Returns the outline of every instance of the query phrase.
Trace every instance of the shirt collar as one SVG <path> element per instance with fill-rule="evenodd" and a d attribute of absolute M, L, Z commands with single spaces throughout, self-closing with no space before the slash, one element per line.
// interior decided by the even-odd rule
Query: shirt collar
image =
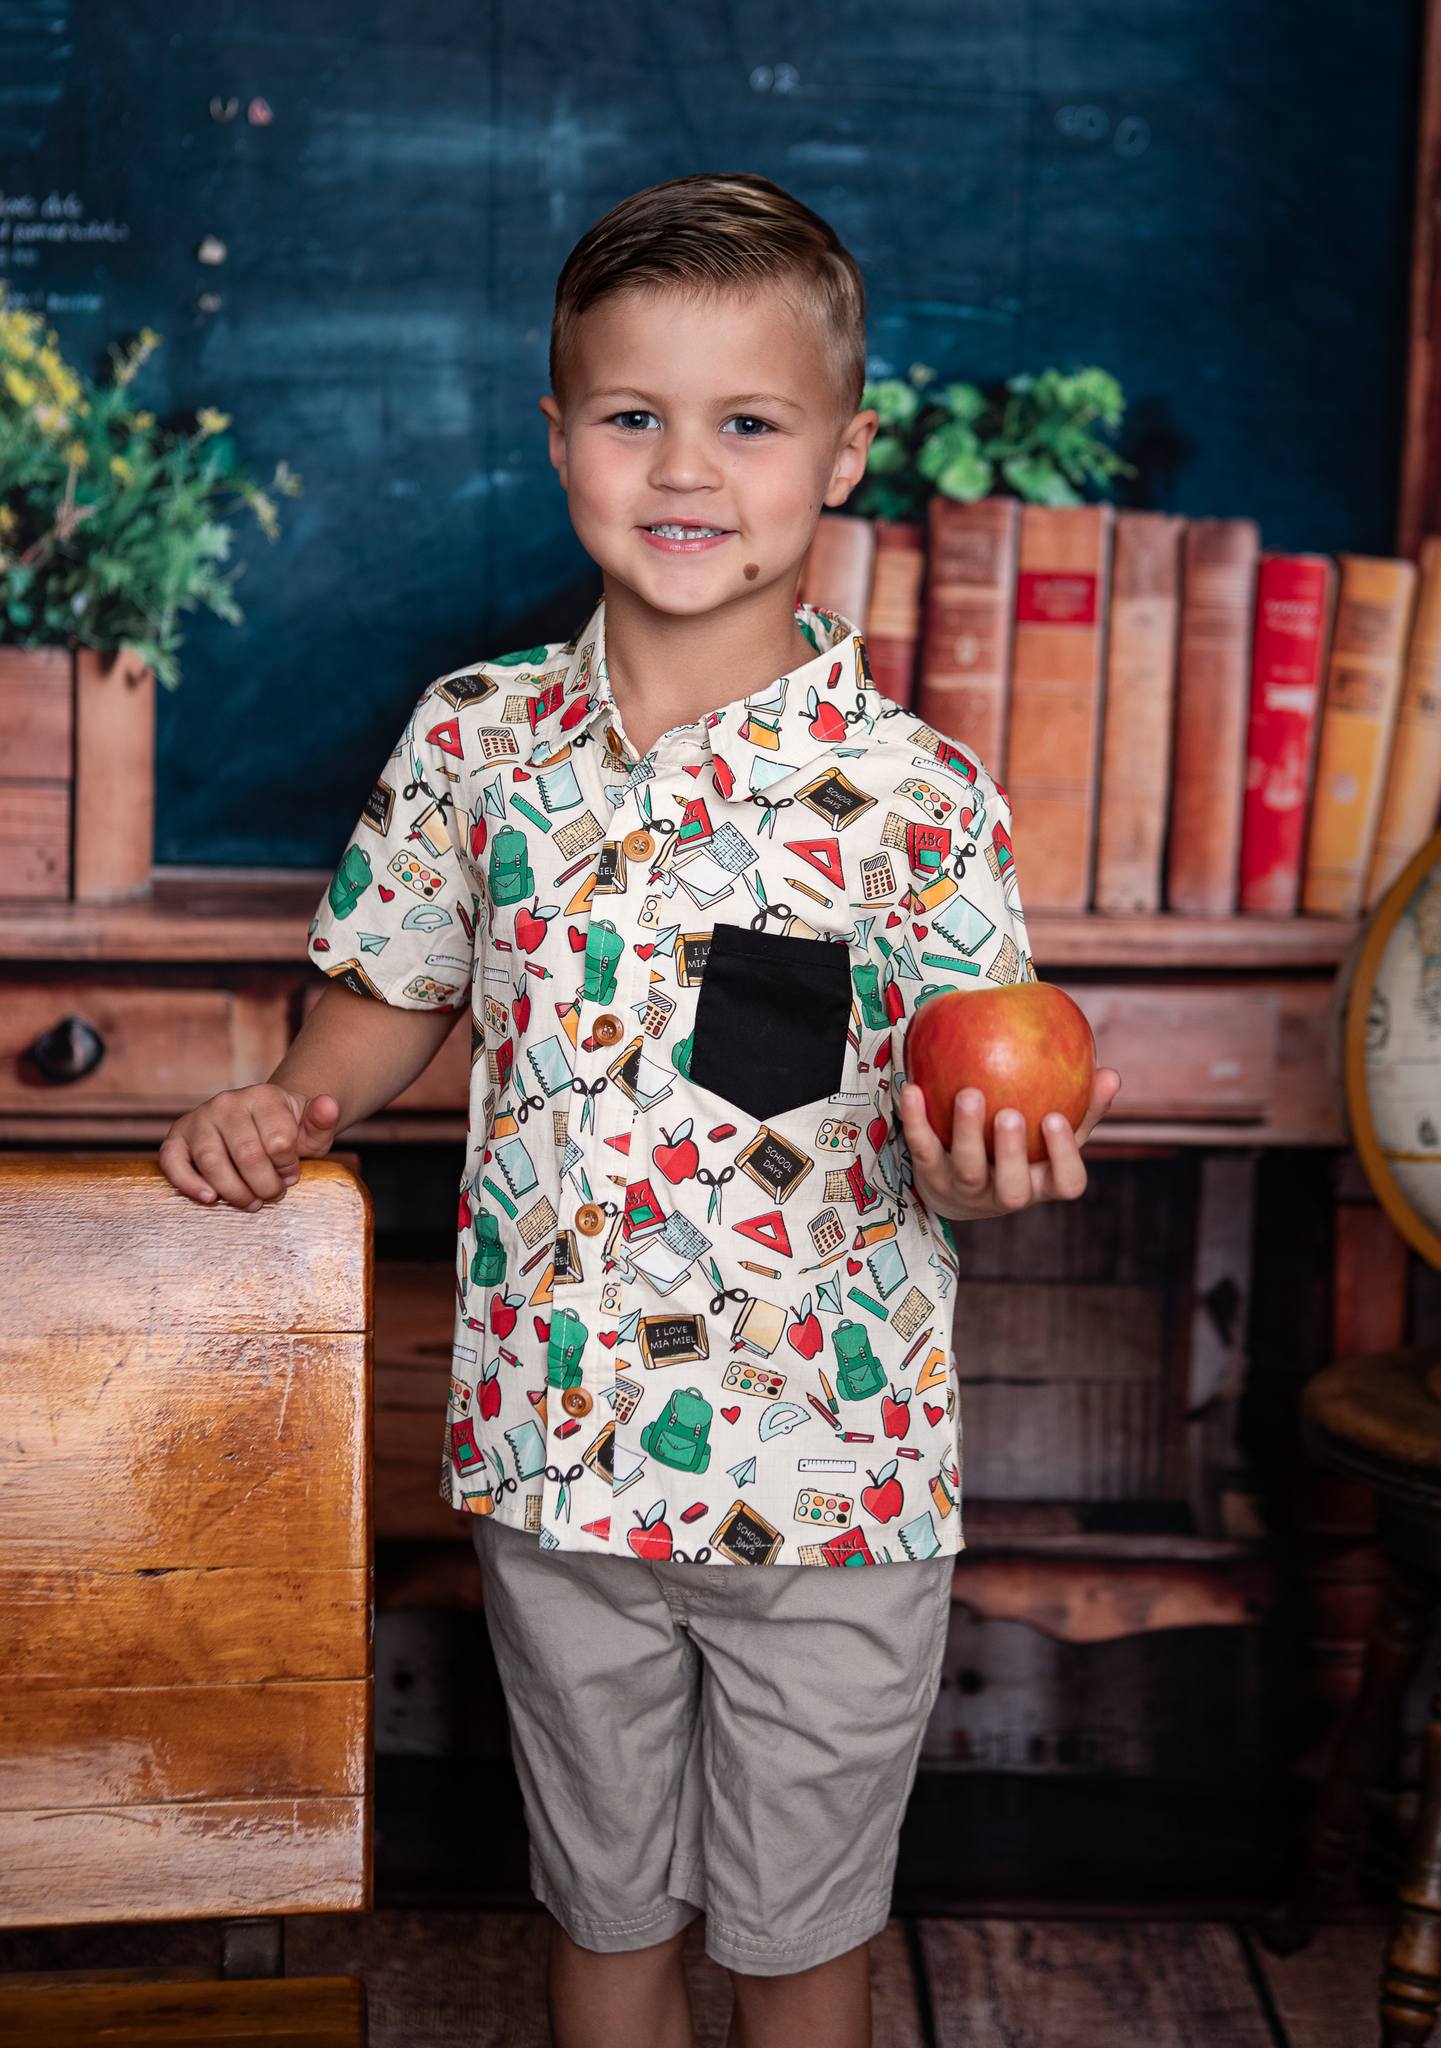
<path fill-rule="evenodd" d="M 806 768 L 820 756 L 833 755 L 854 727 L 862 737 L 873 714 L 861 694 L 872 682 L 863 636 L 853 623 L 834 610 L 798 601 L 793 608 L 797 625 L 817 651 L 813 657 L 741 699 L 727 703 L 701 721 L 713 756 L 720 795 L 749 796 Z M 605 657 L 605 601 L 603 596 L 571 644 L 561 667 L 547 671 L 529 708 L 533 737 L 528 759 L 531 766 L 544 761 L 615 710 Z"/>

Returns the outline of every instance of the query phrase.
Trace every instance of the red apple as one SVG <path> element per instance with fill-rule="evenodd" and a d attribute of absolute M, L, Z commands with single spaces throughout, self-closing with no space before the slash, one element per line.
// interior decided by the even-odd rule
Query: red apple
<path fill-rule="evenodd" d="M 636 1512 L 638 1527 L 627 1530 L 627 1541 L 633 1552 L 641 1558 L 662 1561 L 668 1560 L 672 1554 L 673 1536 L 670 1527 L 664 1519 L 664 1503 L 658 1500 L 643 1514 Z"/>
<path fill-rule="evenodd" d="M 482 812 L 477 814 L 471 821 L 470 830 L 470 850 L 472 859 L 479 860 L 484 851 L 487 842 L 488 832 L 487 822 Z"/>
<path fill-rule="evenodd" d="M 861 1501 L 864 1508 L 879 1521 L 886 1522 L 894 1519 L 901 1511 L 904 1504 L 904 1491 L 897 1477 L 898 1462 L 894 1459 L 878 1473 L 867 1471 L 872 1484 L 861 1491 Z"/>
<path fill-rule="evenodd" d="M 491 1360 L 483 1369 L 483 1376 L 477 1400 L 478 1411 L 483 1419 L 492 1420 L 499 1414 L 501 1407 L 501 1392 L 498 1378 L 499 1360 Z"/>
<path fill-rule="evenodd" d="M 518 1310 L 524 1299 L 523 1295 L 517 1294 L 513 1296 L 497 1293 L 492 1295 L 490 1305 L 490 1322 L 493 1333 L 502 1338 L 508 1336 L 515 1328 L 518 1316 Z"/>
<path fill-rule="evenodd" d="M 694 1176 L 699 1169 L 700 1159 L 698 1148 L 691 1135 L 693 1127 L 690 1119 L 672 1133 L 662 1132 L 663 1143 L 653 1148 L 652 1161 L 656 1169 L 672 1184 L 680 1183 Z"/>
<path fill-rule="evenodd" d="M 803 1357 L 808 1359 L 816 1356 L 823 1342 L 823 1333 L 817 1316 L 813 1313 L 811 1296 L 807 1293 L 798 1310 L 793 1311 L 798 1319 L 788 1326 L 786 1333 L 788 1342 Z"/>
<path fill-rule="evenodd" d="M 808 726 L 809 733 L 819 741 L 826 743 L 838 743 L 846 738 L 845 718 L 833 702 L 824 702 L 819 705 Z"/>
<path fill-rule="evenodd" d="M 518 1034 L 523 1034 L 527 1029 L 531 1012 L 531 997 L 528 989 L 522 983 L 517 989 L 512 1005 L 512 1020 Z"/>
<path fill-rule="evenodd" d="M 889 1438 L 902 1439 L 907 1435 L 910 1424 L 910 1409 L 911 1389 L 903 1388 L 898 1392 L 892 1387 L 882 1399 L 881 1410 L 883 1431 Z"/>
<path fill-rule="evenodd" d="M 1057 986 L 1043 982 L 1025 981 L 991 990 L 953 990 L 928 998 L 913 1017 L 906 1036 L 906 1074 L 922 1089 L 929 1121 L 944 1144 L 952 1143 L 954 1097 L 961 1088 L 978 1087 L 985 1097 L 984 1143 L 991 1153 L 995 1112 L 1001 1108 L 1015 1108 L 1025 1115 L 1028 1158 L 1036 1162 L 1047 1156 L 1040 1120 L 1053 1110 L 1063 1113 L 1075 1130 L 1088 1109 L 1095 1066 L 1095 1041 L 1083 1010 Z"/>
<path fill-rule="evenodd" d="M 515 919 L 515 943 L 526 953 L 534 952 L 545 939 L 546 923 L 536 913 L 537 906 L 530 907 L 522 905 L 517 911 Z"/>

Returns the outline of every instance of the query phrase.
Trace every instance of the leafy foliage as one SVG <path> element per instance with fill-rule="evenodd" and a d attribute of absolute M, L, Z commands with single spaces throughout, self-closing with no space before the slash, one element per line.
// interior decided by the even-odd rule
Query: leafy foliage
<path fill-rule="evenodd" d="M 272 543 L 280 532 L 272 493 L 299 496 L 303 482 L 282 460 L 266 491 L 237 468 L 226 415 L 206 406 L 194 414 L 194 429 L 183 431 L 158 423 L 153 412 L 132 408 L 130 386 L 162 338 L 147 327 L 128 349 L 112 349 L 113 378 L 103 386 L 74 371 L 60 356 L 57 336 L 35 316 L 7 306 L 0 282 L 0 644 L 28 647 L 85 645 L 103 650 L 132 646 L 168 689 L 179 686 L 180 614 L 202 605 L 233 625 L 244 621 L 232 590 L 243 566 L 224 571 L 234 534 L 224 515 L 243 502 Z"/>
<path fill-rule="evenodd" d="M 1116 474 L 1137 474 L 1102 437 L 1122 423 L 1125 400 L 1117 379 L 1098 367 L 1015 375 L 993 391 L 968 382 L 949 382 L 932 391 L 937 372 L 918 363 L 902 378 L 868 381 L 860 403 L 877 411 L 880 424 L 869 451 L 866 472 L 846 509 L 862 516 L 914 521 L 924 516 L 926 502 L 935 493 L 967 503 L 994 494 L 1053 506 L 1083 503 L 1087 485 L 1105 492 Z"/>

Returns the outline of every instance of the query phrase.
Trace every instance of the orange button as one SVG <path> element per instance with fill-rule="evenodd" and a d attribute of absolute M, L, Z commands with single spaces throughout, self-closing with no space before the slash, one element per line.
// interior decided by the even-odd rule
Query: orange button
<path fill-rule="evenodd" d="M 654 849 L 654 840 L 651 834 L 643 830 L 636 830 L 626 835 L 623 844 L 625 853 L 628 858 L 637 862 L 641 862 L 649 858 Z"/>
<path fill-rule="evenodd" d="M 596 1204 L 583 1204 L 576 1210 L 574 1219 L 577 1229 L 587 1235 L 597 1235 L 605 1226 L 605 1216 L 603 1210 Z"/>
<path fill-rule="evenodd" d="M 624 1034 L 624 1026 L 622 1020 L 612 1013 L 607 1013 L 596 1019 L 593 1028 L 593 1035 L 597 1043 L 603 1046 L 611 1046 L 619 1042 Z"/>
<path fill-rule="evenodd" d="M 567 1415 L 576 1418 L 583 1417 L 591 1411 L 593 1404 L 592 1395 L 584 1387 L 572 1387 L 564 1391 L 561 1398 L 561 1404 Z"/>

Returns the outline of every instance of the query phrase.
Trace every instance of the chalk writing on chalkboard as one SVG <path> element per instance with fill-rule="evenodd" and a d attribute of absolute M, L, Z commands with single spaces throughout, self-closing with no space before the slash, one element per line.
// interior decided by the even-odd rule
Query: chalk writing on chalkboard
<path fill-rule="evenodd" d="M 435 694 L 457 708 L 476 704 L 497 693 L 499 685 L 490 678 L 474 674 L 463 674 L 448 679 L 437 686 Z"/>
<path fill-rule="evenodd" d="M 784 1202 L 812 1169 L 813 1160 L 767 1126 L 762 1125 L 756 1138 L 737 1155 L 737 1163 L 745 1173 L 779 1201 Z"/>
<path fill-rule="evenodd" d="M 676 941 L 675 956 L 677 982 L 681 986 L 695 986 L 703 979 L 708 963 L 713 937 L 712 932 L 682 933 Z"/>
<path fill-rule="evenodd" d="M 639 1329 L 639 1341 L 642 1357 L 647 1369 L 701 1360 L 708 1358 L 708 1335 L 704 1316 L 699 1314 L 683 1315 L 658 1315 L 641 1318 Z"/>
<path fill-rule="evenodd" d="M 364 803 L 362 814 L 365 823 L 382 835 L 388 832 L 394 808 L 395 790 L 382 778 L 378 778 Z"/>
<path fill-rule="evenodd" d="M 783 1542 L 780 1532 L 754 1509 L 741 1500 L 736 1500 L 717 1526 L 711 1538 L 712 1549 L 740 1565 L 763 1565 L 772 1563 Z"/>
<path fill-rule="evenodd" d="M 874 805 L 876 799 L 862 791 L 839 770 L 831 769 L 822 773 L 796 792 L 796 799 L 833 824 L 837 830 L 842 829 Z"/>

